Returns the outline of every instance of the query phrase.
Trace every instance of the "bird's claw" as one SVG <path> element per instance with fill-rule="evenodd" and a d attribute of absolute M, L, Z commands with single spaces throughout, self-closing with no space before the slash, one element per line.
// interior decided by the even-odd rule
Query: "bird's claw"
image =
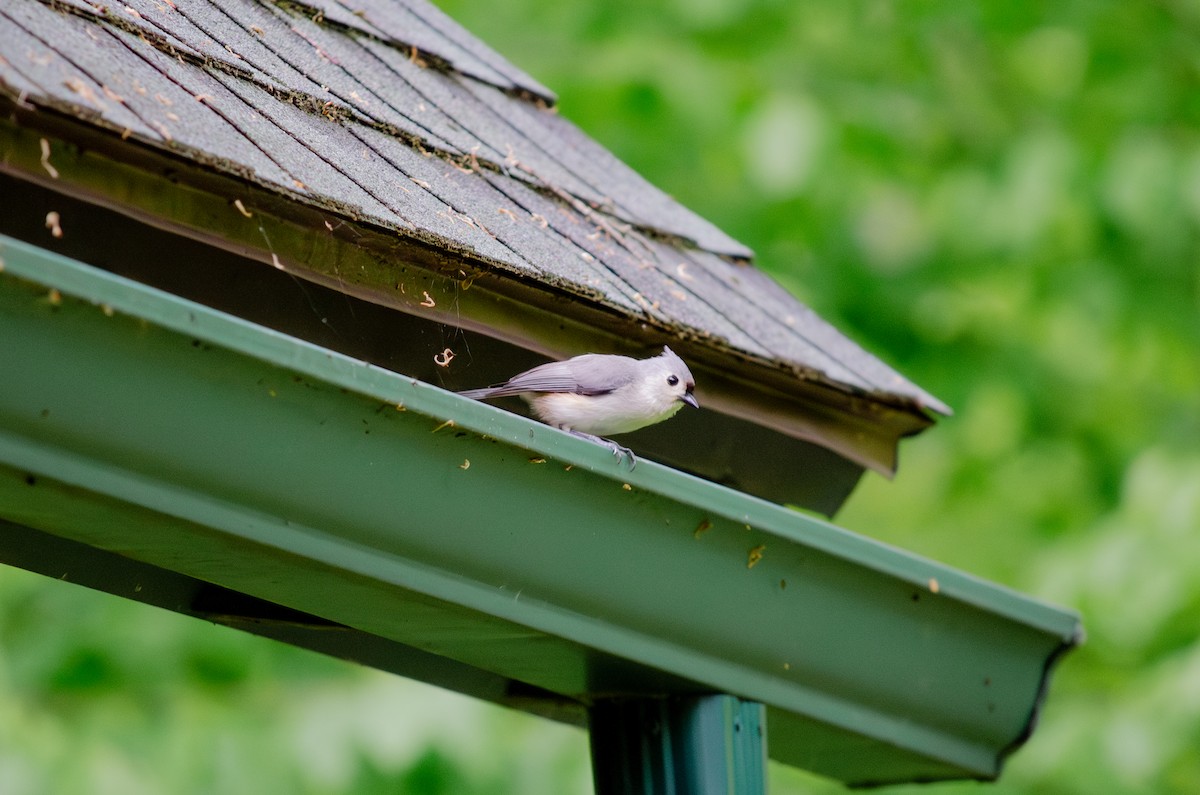
<path fill-rule="evenodd" d="M 628 459 L 631 472 L 636 466 L 637 460 L 632 450 L 607 439 L 601 439 L 612 451 L 619 462 L 626 458 Z"/>
<path fill-rule="evenodd" d="M 637 460 L 632 450 L 613 441 L 596 435 L 583 432 L 571 429 L 569 433 L 596 443 L 609 449 L 618 460 L 628 459 L 631 472 L 636 466 Z"/>

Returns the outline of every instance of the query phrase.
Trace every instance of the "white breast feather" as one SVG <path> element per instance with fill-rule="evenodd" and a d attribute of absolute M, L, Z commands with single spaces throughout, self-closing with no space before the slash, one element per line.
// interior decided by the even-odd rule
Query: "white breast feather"
<path fill-rule="evenodd" d="M 672 416 L 682 407 L 681 403 L 664 391 L 647 388 L 628 388 L 604 395 L 590 396 L 568 393 L 543 393 L 524 396 L 537 416 L 546 423 L 564 429 L 572 429 L 600 436 L 607 436 L 629 432 L 664 420 Z"/>

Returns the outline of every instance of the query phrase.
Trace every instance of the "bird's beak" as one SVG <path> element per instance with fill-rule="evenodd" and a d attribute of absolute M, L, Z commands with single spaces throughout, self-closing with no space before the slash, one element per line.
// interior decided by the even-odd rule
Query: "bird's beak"
<path fill-rule="evenodd" d="M 695 397 L 691 392 L 687 392 L 679 398 L 681 401 L 694 408 L 699 408 L 698 400 Z"/>

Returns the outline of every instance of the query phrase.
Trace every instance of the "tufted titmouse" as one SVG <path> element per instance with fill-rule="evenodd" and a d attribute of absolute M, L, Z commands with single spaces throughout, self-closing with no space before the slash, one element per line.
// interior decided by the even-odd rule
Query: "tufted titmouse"
<path fill-rule="evenodd" d="M 548 424 L 608 447 L 619 457 L 628 456 L 633 466 L 637 462 L 630 450 L 602 437 L 629 432 L 670 418 L 685 404 L 694 407 L 699 405 L 693 394 L 694 380 L 686 364 L 665 345 L 663 352 L 656 357 L 640 360 L 618 355 L 585 354 L 563 361 L 544 364 L 519 374 L 496 386 L 459 392 L 464 397 L 482 399 L 519 395 L 527 401 L 537 417 Z"/>

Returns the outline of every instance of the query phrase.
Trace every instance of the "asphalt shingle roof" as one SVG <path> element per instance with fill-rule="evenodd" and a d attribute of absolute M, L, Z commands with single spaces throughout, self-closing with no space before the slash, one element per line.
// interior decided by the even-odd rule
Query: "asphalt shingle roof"
<path fill-rule="evenodd" d="M 941 403 L 851 342 L 750 264 L 751 251 L 658 190 L 555 112 L 553 94 L 423 0 L 310 0 L 306 3 L 259 0 L 127 0 L 111 5 L 85 0 L 17 0 L 0 7 L 0 89 L 26 103 L 67 112 L 133 141 L 170 152 L 301 202 L 469 256 L 501 275 L 537 282 L 733 354 L 791 371 L 798 377 L 915 408 L 947 411 Z"/>

